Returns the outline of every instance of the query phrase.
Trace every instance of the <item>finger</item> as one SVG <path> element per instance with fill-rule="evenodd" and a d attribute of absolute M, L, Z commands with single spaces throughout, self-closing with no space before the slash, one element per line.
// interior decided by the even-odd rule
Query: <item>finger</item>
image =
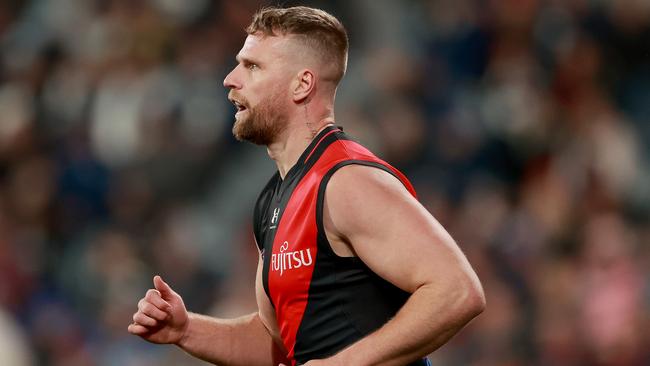
<path fill-rule="evenodd" d="M 154 327 L 159 324 L 157 320 L 146 315 L 141 312 L 136 312 L 133 316 L 133 321 L 138 324 L 148 327 Z"/>
<path fill-rule="evenodd" d="M 168 313 L 161 310 L 143 298 L 138 304 L 138 308 L 143 314 L 160 321 L 167 319 Z"/>
<path fill-rule="evenodd" d="M 160 276 L 156 275 L 153 280 L 155 288 L 160 292 L 162 298 L 166 300 L 168 300 L 172 298 L 172 297 L 175 293 L 174 292 L 169 285 L 165 282 L 164 282 Z"/>
<path fill-rule="evenodd" d="M 168 312 L 171 310 L 171 306 L 167 301 L 163 300 L 159 291 L 154 289 L 149 289 L 145 295 L 145 299 L 159 309 L 163 311 Z"/>
<path fill-rule="evenodd" d="M 150 330 L 146 327 L 140 324 L 134 323 L 130 323 L 127 329 L 129 333 L 136 335 L 142 335 L 148 333 Z"/>

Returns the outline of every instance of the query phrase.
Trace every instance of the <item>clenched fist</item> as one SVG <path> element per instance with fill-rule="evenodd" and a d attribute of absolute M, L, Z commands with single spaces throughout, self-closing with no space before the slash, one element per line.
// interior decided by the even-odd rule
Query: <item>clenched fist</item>
<path fill-rule="evenodd" d="M 155 289 L 149 289 L 144 297 L 138 303 L 138 309 L 133 316 L 133 323 L 128 326 L 129 333 L 137 335 L 150 342 L 162 344 L 178 343 L 182 338 L 189 324 L 188 313 L 180 295 L 173 291 L 169 285 L 163 281 L 160 276 L 155 276 L 153 280 Z"/>

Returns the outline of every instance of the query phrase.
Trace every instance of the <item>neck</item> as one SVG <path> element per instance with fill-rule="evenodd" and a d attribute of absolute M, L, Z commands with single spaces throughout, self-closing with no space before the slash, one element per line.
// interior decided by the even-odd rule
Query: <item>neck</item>
<path fill-rule="evenodd" d="M 316 124 L 304 125 L 294 128 L 289 127 L 281 137 L 275 142 L 267 146 L 267 150 L 270 157 L 275 161 L 282 179 L 284 179 L 287 173 L 297 162 L 301 155 L 318 133 L 327 127 L 333 125 L 334 119 L 329 117 L 323 119 Z"/>

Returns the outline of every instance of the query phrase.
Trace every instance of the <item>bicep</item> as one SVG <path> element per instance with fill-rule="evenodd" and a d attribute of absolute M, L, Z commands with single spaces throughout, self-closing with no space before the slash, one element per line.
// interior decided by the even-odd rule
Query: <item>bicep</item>
<path fill-rule="evenodd" d="M 423 285 L 449 284 L 453 281 L 473 279 L 475 275 L 465 257 L 451 237 L 432 215 L 410 194 L 399 180 L 383 170 L 364 166 L 352 165 L 340 169 L 332 177 L 326 190 L 324 215 L 329 215 L 328 220 L 334 235 L 343 238 L 366 265 L 378 275 L 402 289 L 411 293 Z"/>

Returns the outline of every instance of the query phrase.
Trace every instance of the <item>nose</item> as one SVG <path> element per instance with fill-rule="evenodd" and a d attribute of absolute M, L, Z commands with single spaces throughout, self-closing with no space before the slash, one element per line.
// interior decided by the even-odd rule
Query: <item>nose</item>
<path fill-rule="evenodd" d="M 226 76 L 223 82 L 224 87 L 231 89 L 239 89 L 241 88 L 241 84 L 237 77 L 236 76 L 236 71 L 239 67 L 237 66 Z"/>

